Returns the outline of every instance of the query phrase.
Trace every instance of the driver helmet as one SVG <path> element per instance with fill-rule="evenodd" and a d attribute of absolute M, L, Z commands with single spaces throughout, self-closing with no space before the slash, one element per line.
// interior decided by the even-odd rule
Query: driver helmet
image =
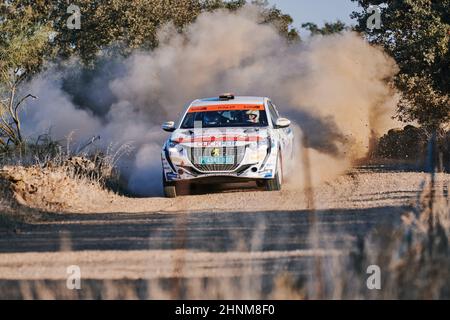
<path fill-rule="evenodd" d="M 259 123 L 259 118 L 260 114 L 259 110 L 248 110 L 247 112 L 246 110 L 247 120 L 248 122 L 255 123 Z"/>

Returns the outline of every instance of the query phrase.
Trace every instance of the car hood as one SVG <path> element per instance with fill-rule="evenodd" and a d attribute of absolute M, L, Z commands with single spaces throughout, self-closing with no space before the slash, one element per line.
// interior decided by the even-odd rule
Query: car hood
<path fill-rule="evenodd" d="M 170 138 L 170 140 L 177 142 L 182 145 L 189 146 L 210 146 L 231 145 L 235 146 L 246 145 L 252 142 L 266 141 L 269 133 L 267 128 L 263 127 L 264 128 L 207 128 L 194 132 L 194 129 L 178 129 L 173 132 Z"/>

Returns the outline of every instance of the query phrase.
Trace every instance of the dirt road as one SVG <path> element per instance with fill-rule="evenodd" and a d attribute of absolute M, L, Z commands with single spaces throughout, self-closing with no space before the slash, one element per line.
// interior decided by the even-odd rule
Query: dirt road
<path fill-rule="evenodd" d="M 207 194 L 181 197 L 174 199 L 153 198 L 131 199 L 121 198 L 112 202 L 110 207 L 101 209 L 94 213 L 79 212 L 48 215 L 44 221 L 2 236 L 0 240 L 0 283 L 3 287 L 0 297 L 16 297 L 24 294 L 23 284 L 35 280 L 44 280 L 65 285 L 67 277 L 66 268 L 72 264 L 80 267 L 83 279 L 91 281 L 110 280 L 170 279 L 176 277 L 188 279 L 253 276 L 260 275 L 271 278 L 283 273 L 296 274 L 306 274 L 310 272 L 309 264 L 313 258 L 339 256 L 343 249 L 353 248 L 358 237 L 362 237 L 378 226 L 399 222 L 401 214 L 417 203 L 427 175 L 423 173 L 359 170 L 314 189 L 314 210 L 307 210 L 303 192 L 296 190 L 286 190 L 279 192 L 246 191 Z M 319 232 L 319 243 L 317 248 L 312 248 L 310 238 L 312 217 L 316 219 Z M 450 175 L 441 174 L 438 178 L 438 182 L 446 184 L 450 181 Z"/>

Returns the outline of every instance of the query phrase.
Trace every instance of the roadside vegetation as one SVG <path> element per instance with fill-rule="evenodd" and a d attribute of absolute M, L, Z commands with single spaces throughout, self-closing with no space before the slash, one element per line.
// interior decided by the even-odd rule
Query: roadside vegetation
<path fill-rule="evenodd" d="M 69 142 L 64 147 L 59 143 L 51 140 L 46 134 L 33 143 L 22 144 L 19 148 L 4 149 L 0 156 L 0 178 L 5 190 L 9 190 L 9 200 L 18 205 L 54 212 L 76 210 L 78 206 L 83 206 L 90 203 L 100 201 L 105 198 L 110 198 L 115 194 L 123 194 L 123 189 L 121 184 L 120 175 L 116 168 L 116 164 L 122 156 L 127 154 L 132 148 L 126 144 L 116 148 L 111 145 L 106 151 L 96 148 L 92 141 L 79 150 L 72 151 Z M 93 201 L 97 197 L 99 201 Z"/>

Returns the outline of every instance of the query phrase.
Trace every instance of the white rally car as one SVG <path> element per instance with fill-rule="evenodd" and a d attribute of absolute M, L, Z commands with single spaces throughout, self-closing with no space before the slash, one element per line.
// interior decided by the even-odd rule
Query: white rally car
<path fill-rule="evenodd" d="M 164 123 L 162 127 L 165 131 L 172 132 L 170 137 L 164 144 L 162 152 L 163 181 L 164 193 L 166 197 L 176 197 L 178 186 L 183 183 L 221 183 L 241 181 L 255 181 L 258 186 L 263 186 L 269 191 L 280 190 L 288 166 L 286 165 L 293 156 L 293 132 L 288 119 L 280 117 L 276 107 L 268 97 L 253 97 L 235 96 L 231 94 L 225 94 L 218 97 L 194 100 L 188 107 L 178 125 L 171 121 Z"/>

